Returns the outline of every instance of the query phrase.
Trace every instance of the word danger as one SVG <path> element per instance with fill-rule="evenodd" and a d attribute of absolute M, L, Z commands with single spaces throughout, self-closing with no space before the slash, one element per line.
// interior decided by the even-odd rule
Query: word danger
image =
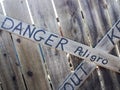
<path fill-rule="evenodd" d="M 119 67 L 120 69 L 120 65 L 119 58 L 112 55 L 106 53 L 98 49 L 96 49 L 90 48 L 90 47 L 80 43 L 78 43 L 69 39 L 62 37 L 53 33 L 47 31 L 42 28 L 38 28 L 32 25 L 27 24 L 23 22 L 16 20 L 12 18 L 1 15 L 0 16 L 0 29 L 19 35 L 32 40 L 37 42 L 38 43 L 55 48 L 59 50 L 61 50 L 69 53 L 82 58 L 87 60 L 88 61 L 93 62 L 98 65 L 114 71 L 119 72 L 118 69 Z M 114 39 L 111 37 L 117 37 L 113 34 L 112 36 L 110 34 L 111 39 Z"/>
<path fill-rule="evenodd" d="M 41 42 L 45 42 L 43 43 L 49 46 L 54 46 L 51 44 L 55 44 L 55 48 L 56 48 L 60 47 L 62 51 L 63 49 L 64 51 L 64 45 L 68 43 L 68 40 L 64 38 L 59 39 L 57 35 L 53 34 L 48 34 L 48 32 L 47 32 L 43 29 L 37 29 L 36 27 L 29 25 L 26 24 L 26 25 L 21 22 L 18 22 L 18 23 L 13 20 L 12 19 L 7 17 L 8 18 L 5 18 L 1 26 L 1 28 L 6 29 L 4 30 L 9 30 L 18 34 L 22 36 L 23 36 L 34 39 L 34 41 Z M 54 42 L 57 41 L 57 43 Z"/>
<path fill-rule="evenodd" d="M 28 38 L 32 38 L 36 41 L 38 42 L 42 42 L 47 45 L 49 46 L 53 46 L 54 43 L 55 46 L 53 47 L 58 48 L 59 48 L 64 51 L 64 47 L 67 46 L 67 45 L 69 41 L 67 39 L 63 38 L 63 37 L 59 39 L 57 35 L 53 34 L 49 34 L 49 36 L 46 31 L 41 29 L 40 30 L 38 29 L 37 31 L 36 27 L 32 27 L 29 25 L 23 26 L 25 25 L 21 22 L 16 23 L 11 19 L 7 17 L 8 18 L 5 18 L 1 26 L 1 28 L 5 29 L 6 30 L 11 30 L 12 32 L 16 32 L 20 35 L 24 36 L 28 36 Z M 107 64 L 108 62 L 108 60 L 96 55 L 91 55 L 91 54 L 88 49 L 82 47 L 82 46 L 78 46 L 80 47 L 76 47 L 78 48 L 74 50 L 74 53 L 79 55 L 79 56 L 87 58 L 88 56 L 92 62 L 97 61 L 95 62 L 100 62 L 104 64 Z M 56 43 L 54 42 L 57 41 Z M 46 37 L 47 35 L 47 39 Z"/>

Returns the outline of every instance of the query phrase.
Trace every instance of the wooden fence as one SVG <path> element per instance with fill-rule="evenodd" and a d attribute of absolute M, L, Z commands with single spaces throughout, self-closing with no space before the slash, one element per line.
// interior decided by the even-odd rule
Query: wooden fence
<path fill-rule="evenodd" d="M 65 52 L 52 48 L 44 46 L 28 39 L 22 37 L 15 34 L 4 31 L 3 32 L 1 28 L 0 35 L 0 90 L 120 90 L 120 73 L 117 73 L 113 70 L 109 70 L 102 67 L 99 67 L 92 63 L 86 63 L 85 68 L 90 71 L 84 79 L 85 80 L 79 79 L 82 83 L 76 83 L 73 81 L 75 85 L 74 87 L 69 84 L 65 82 L 74 74 L 71 80 L 76 80 L 78 76 L 74 72 L 82 65 L 84 61 L 80 58 Z M 105 52 L 109 52 L 120 60 L 120 40 L 119 42 L 120 36 L 120 23 L 119 26 L 118 32 L 115 36 L 112 27 L 120 18 L 120 0 L 1 0 L 0 5 L 0 14 L 11 17 L 13 18 L 31 25 L 47 29 L 48 31 L 70 39 L 79 43 L 81 43 L 93 48 L 95 47 L 95 50 L 100 49 Z M 100 45 L 101 40 L 110 29 L 112 33 L 111 36 L 115 38 L 115 41 L 117 38 L 117 43 L 115 43 L 113 50 L 111 45 L 105 48 L 107 41 Z M 80 69 L 86 74 L 83 68 Z M 83 74 L 79 73 L 82 77 Z M 87 68 L 90 66 L 91 68 Z M 67 85 L 63 87 L 63 85 Z M 119 61 L 114 61 L 117 62 Z"/>

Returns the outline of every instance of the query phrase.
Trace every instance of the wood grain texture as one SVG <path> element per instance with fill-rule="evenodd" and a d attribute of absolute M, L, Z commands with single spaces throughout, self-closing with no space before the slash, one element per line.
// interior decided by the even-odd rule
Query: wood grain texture
<path fill-rule="evenodd" d="M 70 68 L 68 64 L 68 59 L 67 61 L 66 53 L 61 51 L 57 51 L 59 50 L 49 48 L 42 46 L 43 54 L 43 56 L 45 60 L 45 62 L 47 66 L 48 72 L 50 76 L 51 80 L 54 90 L 56 90 L 60 84 L 70 72 Z M 52 4 L 50 0 L 38 0 L 32 1 L 34 0 L 30 0 L 28 1 L 30 8 L 33 18 L 35 25 L 38 26 L 44 27 L 49 31 L 53 32 L 60 35 L 58 28 L 59 30 L 59 28 L 57 24 L 57 23 L 55 15 Z"/>
<path fill-rule="evenodd" d="M 119 90 L 117 79 L 115 79 L 116 77 L 115 73 L 112 72 L 105 69 L 101 69 L 100 68 L 101 76 L 103 79 L 102 78 L 102 83 L 104 83 L 103 86 L 104 89 L 108 89 L 113 90 L 111 89 Z M 111 20 L 112 18 L 109 12 L 110 12 L 108 8 L 109 8 L 111 7 L 107 4 L 111 2 L 109 0 L 107 3 L 104 1 L 97 1 L 99 2 L 93 1 L 96 2 L 95 5 L 96 6 L 100 5 L 101 3 L 101 7 L 98 7 L 101 9 L 97 9 L 97 7 L 95 7 L 97 10 L 99 16 L 99 10 L 104 11 L 101 15 L 103 14 L 106 15 L 103 13 L 106 13 L 107 17 L 105 17 L 107 21 L 108 22 L 109 22 L 107 25 L 105 23 L 104 25 L 106 29 L 102 28 L 102 29 L 105 33 L 110 27 L 111 29 L 111 24 L 112 26 L 115 22 L 116 21 L 117 21 L 119 15 L 117 14 L 115 15 L 117 19 L 115 21 L 115 17 L 113 20 Z M 116 4 L 115 3 L 116 1 L 113 1 L 112 4 Z M 115 5 L 116 7 L 117 8 L 118 6 L 119 5 Z M 115 7 L 112 5 L 111 8 Z M 114 23 L 110 22 L 112 21 L 114 21 Z M 108 79 L 109 79 L 109 81 L 105 81 Z M 110 13 L 113 14 L 113 13 L 114 12 Z M 119 9 L 115 9 L 117 10 Z M 107 14 L 106 12 L 107 10 Z M 119 11 L 118 12 L 119 14 Z M 109 73 L 106 73 L 107 72 Z"/>
<path fill-rule="evenodd" d="M 71 39 L 72 40 L 76 40 L 74 41 L 80 42 L 87 45 L 90 45 L 90 43 L 88 39 L 87 30 L 88 32 L 88 27 L 87 27 L 84 19 L 85 17 L 84 18 L 84 13 L 81 9 L 79 5 L 79 4 L 78 0 L 64 0 L 58 1 L 60 0 L 54 0 L 58 14 L 58 17 L 60 20 L 61 25 L 63 34 L 64 36 Z M 81 58 L 76 58 L 75 56 L 71 55 L 70 58 L 72 61 L 74 68 L 75 70 L 76 68 L 80 63 L 81 61 L 78 60 Z M 90 90 L 91 87 L 93 86 L 87 84 L 87 83 L 91 83 L 92 81 L 92 80 L 93 79 L 89 78 L 90 80 L 86 81 L 85 85 L 88 85 Z M 85 89 L 84 85 L 83 87 L 82 87 L 78 89 L 83 90 Z M 96 76 L 98 78 L 96 75 L 98 74 L 96 74 L 92 77 Z M 86 87 L 87 89 L 87 86 Z"/>
<path fill-rule="evenodd" d="M 100 26 L 101 23 L 98 21 L 100 20 L 98 16 L 96 15 L 97 13 L 94 9 L 93 4 L 92 6 L 92 1 L 90 0 L 79 0 L 81 4 L 80 4 L 84 14 L 85 23 L 86 23 L 89 29 L 90 30 L 88 30 L 90 34 L 90 38 L 92 46 L 93 48 L 101 38 L 103 35 L 102 36 L 103 33 Z"/>
<path fill-rule="evenodd" d="M 88 43 L 86 39 L 81 37 L 85 36 L 86 38 L 84 31 L 81 30 L 85 29 L 90 30 L 90 35 L 91 45 L 94 47 L 98 42 L 104 34 L 112 25 L 117 19 L 119 15 L 119 6 L 115 1 L 109 0 L 107 1 L 109 5 L 105 4 L 107 3 L 103 4 L 105 0 L 104 1 L 100 0 L 100 1 L 96 0 L 96 1 L 89 0 L 85 0 L 85 3 L 81 5 L 82 9 L 86 9 L 85 10 L 81 12 L 78 7 L 78 5 L 77 0 L 76 1 L 68 0 L 70 1 L 65 0 L 61 5 L 61 2 L 55 5 L 60 7 L 65 5 L 64 9 L 58 8 L 58 12 L 59 10 L 61 15 L 62 19 L 58 19 L 63 23 L 61 24 L 62 28 L 64 28 L 67 30 L 63 30 L 62 34 L 66 36 L 71 38 L 75 37 L 75 41 L 81 42 L 86 44 Z M 43 86 L 48 85 L 46 81 L 46 75 L 44 71 L 44 65 L 40 64 L 42 66 L 36 65 L 35 66 L 36 62 L 40 63 L 42 63 L 39 54 L 38 46 L 36 44 L 34 45 L 28 40 L 21 39 L 20 37 L 16 36 L 13 35 L 14 42 L 17 49 L 17 52 L 19 52 L 19 55 L 20 63 L 25 63 L 21 65 L 22 67 L 21 72 L 22 70 L 23 76 L 24 77 L 26 77 L 25 82 L 27 87 L 31 89 L 38 89 L 39 84 L 38 83 L 42 82 L 42 80 L 39 82 L 37 81 L 41 79 L 38 75 L 42 76 L 43 74 L 39 73 L 38 67 L 44 73 L 43 81 L 45 81 L 46 82 L 41 84 L 40 88 L 47 89 L 45 90 L 49 89 Z M 66 75 L 64 73 L 68 74 L 70 72 L 69 69 L 68 62 L 66 57 L 66 53 L 60 52 L 54 49 L 52 51 L 49 47 L 47 49 L 43 47 L 45 51 L 44 50 L 45 59 L 47 63 L 47 67 L 52 78 L 51 78 L 54 85 L 56 86 L 54 88 L 55 90 L 64 79 Z M 51 1 L 48 6 L 48 1 L 36 1 L 35 7 L 34 5 L 31 5 L 35 2 L 31 1 L 30 0 L 31 11 L 33 11 L 32 15 L 33 15 L 35 22 L 36 25 L 40 25 L 49 29 L 50 27 L 50 31 L 57 33 L 59 33 L 60 30 L 61 32 L 61 26 L 60 29 L 56 24 L 58 23 L 53 23 L 53 20 L 56 21 L 51 3 Z M 119 90 L 119 75 L 117 75 L 118 79 L 118 81 L 117 82 L 116 75 L 116 74 L 105 69 L 101 68 L 100 71 L 102 75 L 100 77 L 96 71 L 94 71 L 92 76 L 89 77 L 94 81 L 91 81 L 91 79 L 88 83 L 88 80 L 86 85 L 79 89 L 89 89 L 96 90 L 107 89 L 111 90 L 116 89 L 114 90 Z M 14 14 L 14 12 L 8 10 L 11 8 L 12 10 L 16 11 L 16 6 L 10 6 L 6 4 L 6 8 L 7 7 L 10 7 L 6 11 L 10 13 L 10 17 L 13 14 L 14 17 L 22 20 L 26 22 L 31 23 L 29 15 L 26 19 L 25 15 L 29 14 L 26 12 L 22 15 L 19 13 L 23 11 L 23 10 L 27 11 L 26 9 L 26 5 L 22 5 L 19 3 L 25 4 L 25 2 L 23 1 L 17 2 L 17 4 L 13 1 L 18 7 L 17 6 L 18 13 L 16 12 L 19 15 Z M 109 51 L 114 47 L 109 43 L 111 42 L 107 42 L 108 38 L 104 38 L 105 40 L 101 41 L 103 42 L 99 44 L 98 43 L 97 48 L 102 48 L 108 52 Z M 81 62 L 73 62 L 75 68 Z M 87 69 L 91 69 L 90 74 L 95 68 L 95 66 L 91 66 L 91 67 Z M 102 83 L 106 86 L 102 86 L 100 80 L 104 80 L 103 81 Z M 70 60 L 72 58 L 73 61 L 74 56 L 70 56 Z M 114 49 L 111 54 L 116 53 Z M 11 68 L 11 64 L 8 64 L 8 67 Z M 88 28 L 85 27 L 87 21 Z M 39 57 L 39 61 L 38 58 L 33 58 L 34 56 Z M 32 60 L 33 61 L 29 62 L 29 58 L 32 59 Z M 33 77 L 35 72 L 36 78 Z M 119 32 L 116 32 L 118 36 L 119 36 Z M 32 80 L 28 78 L 32 76 Z M 30 50 L 27 50 L 28 47 L 30 47 Z M 54 59 L 54 64 L 51 60 Z M 62 69 L 67 67 L 67 70 Z M 93 75 L 97 76 L 94 79 Z M 40 20 L 37 18 L 35 17 L 40 17 Z M 67 19 L 62 17 L 64 17 L 64 16 L 68 18 Z M 37 7 L 38 11 L 35 11 Z M 36 48 L 32 47 L 36 45 Z M 12 88 L 12 85 L 8 87 Z M 39 13 L 37 16 L 36 12 Z M 66 12 L 62 14 L 64 15 L 61 14 L 62 12 Z M 34 59 L 37 60 L 35 63 Z M 29 54 L 30 54 L 30 57 L 28 58 Z M 64 63 L 64 58 L 66 63 Z M 28 67 L 31 65 L 33 67 Z M 45 7 L 46 6 L 45 10 L 43 7 Z M 85 69 L 88 66 L 86 65 Z M 80 30 L 77 28 L 81 28 Z M 39 79 L 35 79 L 38 77 Z M 20 77 L 21 81 L 23 81 L 22 80 Z M 41 4 L 41 6 L 38 5 Z M 42 21 L 44 22 L 40 22 L 40 21 Z M 71 30 L 71 32 L 68 31 Z M 79 33 L 83 32 L 82 33 L 82 34 Z M 26 60 L 26 61 L 23 60 L 27 59 Z M 97 81 L 97 83 L 94 82 Z M 87 5 L 87 10 L 86 8 Z M 65 26 L 70 26 L 68 27 Z M 69 33 L 68 35 L 66 34 Z M 118 41 L 117 39 L 116 42 Z M 27 42 L 25 43 L 22 42 Z M 5 51 L 0 51 L 3 52 Z M 31 52 L 36 52 L 34 53 Z M 27 71 L 27 76 L 26 74 Z M 108 74 L 105 73 L 107 72 Z M 99 76 L 100 78 L 97 77 Z M 20 76 L 21 77 L 21 73 Z"/>
<path fill-rule="evenodd" d="M 113 63 L 112 61 L 112 63 L 109 67 L 108 65 L 107 68 L 110 68 Z M 105 55 L 105 52 L 104 55 L 106 56 L 108 55 Z M 111 69 L 113 69 L 112 67 Z M 96 51 L 96 53 L 97 53 L 97 52 Z M 110 60 L 110 57 L 109 58 Z M 114 57 L 114 59 L 115 59 L 115 58 Z M 112 59 L 111 58 L 111 60 L 112 60 Z"/>
<path fill-rule="evenodd" d="M 13 36 L 13 38 L 17 38 L 18 39 L 14 39 L 14 41 L 16 45 L 17 52 L 19 53 L 19 57 L 22 69 L 23 74 L 25 78 L 26 84 L 28 89 L 31 90 L 35 89 L 37 90 L 41 89 L 45 90 L 49 90 L 48 86 L 47 85 L 47 76 L 45 75 L 46 73 L 44 71 L 44 67 L 40 58 L 39 52 L 39 48 L 37 44 L 35 44 L 32 42 L 31 42 L 28 40 L 20 39 L 20 37 L 16 36 Z M 19 39 L 21 40 L 20 41 L 20 43 L 16 41 Z"/>
<path fill-rule="evenodd" d="M 97 47 L 101 48 L 102 49 L 103 48 L 104 50 L 109 51 L 109 49 L 112 50 L 109 48 L 109 49 L 106 46 L 104 47 L 104 45 L 103 45 L 104 42 L 102 42 L 97 45 Z M 102 88 L 101 89 L 104 89 L 104 87 Z M 100 89 L 99 86 L 98 89 Z M 95 86 L 94 88 L 96 88 Z M 102 44 L 100 45 L 100 44 Z M 103 47 L 104 47 L 104 48 Z M 101 86 L 102 87 L 102 86 Z"/>
<path fill-rule="evenodd" d="M 101 20 L 105 20 L 104 21 L 100 23 L 105 23 L 103 25 L 101 24 L 102 29 L 101 30 L 105 33 L 110 27 L 108 26 L 113 24 L 114 23 L 111 24 L 111 17 L 109 16 L 109 12 L 107 8 L 109 7 L 107 2 L 106 4 L 104 0 L 102 1 L 97 1 L 96 3 L 96 0 L 94 1 L 95 3 L 95 7 L 96 5 L 95 10 L 96 8 L 99 16 L 100 14 L 100 10 L 102 13 L 101 14 L 102 18 L 104 14 L 104 18 Z M 104 82 L 103 87 L 103 89 L 108 89 L 112 90 L 113 87 L 115 90 L 117 90 L 119 85 L 118 86 L 117 79 L 112 79 L 116 77 L 114 73 L 113 75 L 113 72 L 109 73 L 110 72 L 104 69 L 101 69 L 100 71 L 102 75 L 101 74 L 102 82 L 103 84 Z M 97 8 L 97 6 L 98 6 L 101 5 L 101 7 Z M 106 81 L 106 78 L 110 80 L 108 81 Z M 108 24 L 106 23 L 104 22 L 108 22 Z M 97 22 L 97 24 L 99 20 L 100 21 L 99 19 Z M 115 2 L 114 0 L 113 3 Z M 108 72 L 107 74 L 105 73 Z M 92 16 L 94 16 L 93 14 Z M 107 18 L 106 16 L 107 14 Z M 112 77 L 111 75 L 112 73 Z M 105 28 L 107 29 L 104 29 Z"/>
<path fill-rule="evenodd" d="M 100 27 L 103 27 L 102 31 L 105 33 L 109 30 L 110 26 L 109 28 L 110 22 L 110 18 L 108 14 L 107 6 L 107 2 L 106 4 L 105 0 L 99 0 L 101 1 L 97 0 L 97 2 L 95 2 L 96 6 L 98 6 L 98 8 L 96 8 L 98 13 L 98 16 L 99 14 L 102 21 L 100 22 L 104 24 Z M 110 87 L 109 90 L 111 87 L 112 89 L 112 80 L 109 73 L 108 74 L 109 71 L 103 68 L 99 67 L 99 73 L 100 71 L 99 75 L 100 74 L 99 78 L 101 78 L 101 86 L 103 90 L 109 89 L 108 88 L 105 87 Z M 100 44 L 101 48 L 103 48 L 102 45 L 101 46 Z M 111 83 L 111 85 L 107 84 L 110 83 Z M 105 80 L 110 79 L 107 81 Z"/>
<path fill-rule="evenodd" d="M 93 70 L 92 74 L 90 74 L 86 81 L 77 89 L 80 90 L 91 90 L 89 89 L 94 90 L 103 90 L 100 84 L 100 83 L 99 79 L 100 81 L 99 76 L 96 70 Z"/>
<path fill-rule="evenodd" d="M 4 32 L 0 31 L 0 72 L 1 70 L 0 77 L 0 86 L 1 90 L 19 90 L 23 89 L 21 90 L 26 90 L 22 76 L 21 69 L 20 71 L 20 67 L 17 56 L 16 55 L 16 51 L 15 51 L 13 42 L 11 38 L 11 36 L 8 32 Z M 2 11 L 1 3 L 0 5 L 0 13 L 3 14 L 3 9 Z"/>
<path fill-rule="evenodd" d="M 95 10 L 94 3 L 92 3 L 96 1 L 91 2 L 93 1 L 91 0 L 79 0 L 81 7 L 83 11 L 85 23 L 86 23 L 89 29 L 88 30 L 88 31 L 90 35 L 90 42 L 93 48 L 95 46 L 102 37 L 103 36 L 103 32 L 100 26 L 101 25 L 100 20 L 100 19 L 97 14 L 97 11 Z M 97 69 L 95 69 L 95 70 L 90 77 L 92 77 L 88 79 L 87 83 L 85 82 L 81 88 L 82 89 L 84 90 L 85 87 L 90 87 L 86 89 L 90 90 L 88 89 L 97 90 L 102 90 L 101 85 L 101 83 L 99 77 L 100 77 L 97 72 Z M 97 83 L 98 85 L 99 86 L 94 85 Z M 93 81 L 97 80 L 97 82 L 95 82 Z"/>
<path fill-rule="evenodd" d="M 110 21 L 112 25 L 113 24 L 117 21 L 116 20 L 120 17 L 120 12 L 119 8 L 120 10 L 120 6 L 119 2 L 120 0 L 114 1 L 110 0 L 106 0 L 106 3 L 108 3 L 108 12 L 110 17 Z M 119 78 L 119 74 L 118 74 L 114 72 L 114 74 L 111 70 L 109 73 L 110 73 L 110 76 L 112 80 L 113 86 L 114 89 L 119 90 L 120 89 L 120 85 L 119 81 L 120 79 Z M 120 52 L 119 50 L 120 48 L 118 43 L 119 43 L 119 42 L 115 45 L 117 46 L 111 51 L 111 55 L 112 54 L 116 56 L 119 56 L 119 52 Z M 111 26 L 110 24 L 110 28 Z M 117 49 L 118 47 L 118 51 Z M 107 88 L 107 87 L 106 86 L 106 88 Z"/>
<path fill-rule="evenodd" d="M 118 71 L 119 69 L 118 69 L 119 65 L 117 61 L 110 61 L 114 59 L 115 60 L 120 59 L 112 56 L 105 53 L 103 51 L 100 50 L 98 51 L 98 50 L 94 50 L 94 49 L 88 47 L 82 44 L 83 47 L 86 48 L 91 51 L 91 54 L 93 52 L 94 54 L 97 54 L 103 57 L 109 56 L 106 58 L 109 59 L 109 65 L 103 65 L 96 62 L 95 63 L 99 65 L 101 65 L 109 69 L 111 68 L 113 70 L 120 72 Z M 109 34 L 111 34 L 113 32 L 113 28 L 114 28 L 114 34 L 116 33 L 116 34 L 119 34 L 117 33 L 119 30 L 117 30 L 118 27 L 117 28 L 115 27 L 116 25 L 119 25 L 119 21 L 116 24 L 110 31 L 110 32 L 109 31 L 107 35 L 105 35 L 105 37 L 104 37 L 103 42 L 100 43 L 99 45 L 105 45 L 106 46 L 104 43 L 105 42 L 109 44 L 110 44 L 109 47 L 106 48 L 106 49 L 111 49 L 115 45 L 110 43 L 111 43 L 108 37 Z M 67 47 L 65 48 L 66 50 L 64 50 L 73 54 L 76 55 L 76 54 L 72 53 L 72 51 L 71 51 L 73 47 L 72 46 L 76 47 L 77 44 L 78 43 L 70 40 L 68 40 L 70 42 L 68 44 L 69 47 Z M 114 43 L 115 43 L 120 40 L 119 39 L 114 39 L 115 42 Z M 46 32 L 46 35 L 48 35 L 49 36 L 50 32 L 48 33 L 48 32 Z M 16 24 L 17 22 L 20 22 L 16 20 L 13 21 L 16 22 L 16 23 L 13 24 Z M 4 19 L 4 16 L 1 16 L 1 19 Z M 68 48 L 71 46 L 71 50 L 69 49 Z M 114 68 L 113 67 L 111 67 L 112 64 L 114 66 Z M 25 28 L 21 30 L 24 31 Z M 104 39 L 107 40 L 107 42 L 106 41 L 104 41 Z M 24 27 L 26 24 L 23 24 Z M 14 32 L 14 33 L 17 33 L 17 32 Z M 55 42 L 55 45 L 56 45 L 56 42 Z M 71 43 L 72 43 L 72 46 L 71 46 Z M 116 67 L 116 70 L 115 70 L 115 67 Z M 28 37 L 28 36 L 25 36 Z M 117 62 L 117 65 L 116 62 Z M 102 52 L 100 53 L 100 52 Z M 103 53 L 101 54 L 101 53 Z M 9 24 L 9 23 L 8 24 Z M 23 33 L 23 32 L 22 33 Z M 58 37 L 58 36 L 57 36 Z M 20 41 L 19 41 L 20 42 Z M 79 45 L 80 45 L 80 44 Z M 115 66 L 114 65 L 115 65 Z"/>
<path fill-rule="evenodd" d="M 101 66 L 111 70 L 115 71 L 119 73 L 120 72 L 119 69 L 120 65 L 119 67 L 120 62 L 119 61 L 118 62 L 119 58 L 112 55 L 108 54 L 104 51 L 100 50 L 99 48 L 95 48 L 95 49 L 88 46 L 71 40 L 60 36 L 50 32 L 46 31 L 43 30 L 45 29 L 37 28 L 35 27 L 31 25 L 31 26 L 25 23 L 22 22 L 22 30 L 23 31 L 19 32 L 13 28 L 8 28 L 10 24 L 11 23 L 7 21 L 7 24 L 6 21 L 4 21 L 6 17 L 2 15 L 0 15 L 1 20 L 0 22 L 1 26 L 0 28 L 9 32 L 11 32 L 20 36 L 22 36 L 31 40 L 35 41 L 36 43 L 40 43 L 47 46 L 54 48 L 58 50 L 64 51 L 79 57 L 85 59 L 90 62 L 93 62 L 99 66 Z M 119 28 L 120 20 L 118 20 L 113 27 L 107 34 L 99 45 L 105 45 L 106 49 L 110 49 L 114 47 L 114 43 L 117 43 L 119 40 Z M 26 31 L 26 26 L 28 29 L 28 26 L 32 27 L 30 28 L 35 28 L 34 32 L 35 33 L 30 36 L 29 35 Z M 17 26 L 15 25 L 21 22 L 21 21 L 16 20 L 9 17 L 10 21 L 11 19 L 14 24 L 13 26 L 14 28 L 14 25 Z M 37 35 L 35 34 L 42 31 L 44 33 L 41 35 Z M 113 33 L 117 36 L 116 37 L 115 36 L 113 40 Z M 5 23 L 4 28 L 3 26 L 3 22 L 2 24 L 3 20 Z M 41 40 L 37 40 L 38 38 L 42 38 L 42 42 Z M 25 32 L 25 35 L 22 34 L 24 34 Z"/>
<path fill-rule="evenodd" d="M 12 35 L 14 42 L 16 50 L 18 55 L 21 68 L 21 70 L 23 74 L 25 84 L 27 89 L 30 90 L 38 90 L 40 89 L 47 90 L 51 89 L 49 87 L 47 76 L 44 69 L 44 66 L 41 59 L 39 51 L 38 45 L 33 43 L 33 42 L 27 40 L 14 35 Z M 5 8 L 7 15 L 11 16 L 12 17 L 16 18 L 20 20 L 22 20 L 26 22 L 31 23 L 30 18 L 28 11 L 27 6 L 25 1 L 18 0 L 17 2 L 17 0 L 13 0 L 12 2 L 8 0 L 5 0 L 4 3 Z"/>
<path fill-rule="evenodd" d="M 11 90 L 15 90 L 17 89 L 19 90 L 23 89 L 24 90 L 26 89 L 23 81 L 22 74 L 20 70 L 19 62 L 18 62 L 15 51 L 14 52 L 14 47 L 12 42 L 10 34 L 5 32 L 2 32 L 0 38 L 0 44 L 1 42 L 0 47 L 0 53 L 1 51 L 0 58 L 0 72 L 2 73 L 0 73 L 2 88 L 5 90 L 9 90 L 7 89 Z"/>
<path fill-rule="evenodd" d="M 0 81 L 0 90 L 3 90 L 2 83 Z"/>
<path fill-rule="evenodd" d="M 63 36 L 75 41 L 80 42 L 84 44 L 89 45 L 89 39 L 88 41 L 86 30 L 88 28 L 86 28 L 82 18 L 83 18 L 81 14 L 82 12 L 80 10 L 79 5 L 77 1 L 78 0 L 64 0 L 58 1 L 60 0 L 54 0 L 54 1 L 58 15 L 59 22 L 61 26 L 60 25 L 61 29 L 61 30 L 63 34 Z M 79 63 L 83 60 L 72 55 L 70 55 L 69 58 L 70 61 L 72 61 L 73 68 L 75 69 L 79 64 Z"/>

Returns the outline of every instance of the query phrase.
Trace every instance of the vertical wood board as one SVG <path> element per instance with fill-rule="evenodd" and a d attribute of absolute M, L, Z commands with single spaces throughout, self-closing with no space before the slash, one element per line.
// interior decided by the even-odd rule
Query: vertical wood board
<path fill-rule="evenodd" d="M 14 35 L 12 35 L 13 37 L 14 42 L 20 62 L 21 66 L 21 70 L 23 74 L 25 81 L 27 89 L 32 90 L 37 90 L 41 89 L 48 90 L 49 88 L 49 86 L 47 76 L 44 69 L 44 66 L 41 59 L 39 51 L 38 45 L 33 43 L 33 42 L 30 41 L 19 37 Z M 28 11 L 27 4 L 26 6 L 26 1 L 20 1 L 22 0 L 15 1 L 17 0 L 12 0 L 12 2 L 8 0 L 5 0 L 4 3 L 5 8 L 7 15 L 8 15 L 17 19 L 24 21 L 28 23 L 31 23 L 30 17 Z"/>
<path fill-rule="evenodd" d="M 24 83 L 22 76 L 22 75 L 19 64 L 18 59 L 16 55 L 16 53 L 14 49 L 13 40 L 12 42 L 11 35 L 7 32 L 2 32 L 1 30 L 0 35 L 0 54 L 1 52 L 0 56 L 1 58 L 0 60 L 1 64 L 0 62 L 1 66 L 0 64 L 1 68 L 0 69 L 1 73 L 0 75 L 1 79 L 0 77 L 1 85 L 0 83 L 1 89 L 8 90 L 8 89 L 11 90 L 22 90 L 20 89 L 24 90 L 26 89 Z M 0 5 L 0 13 L 3 14 L 3 10 L 1 4 Z"/>
<path fill-rule="evenodd" d="M 66 76 L 69 74 L 70 70 L 66 56 L 66 53 L 61 51 L 57 51 L 59 50 L 49 48 L 42 46 L 43 54 L 43 56 L 45 60 L 45 62 L 47 66 L 48 72 L 50 76 L 53 86 L 54 89 L 56 90 L 60 84 L 62 80 L 63 81 L 65 77 Z M 51 1 L 45 0 L 41 1 L 41 0 L 32 1 L 34 0 L 30 0 L 28 1 L 30 8 L 31 12 L 34 22 L 35 25 L 38 26 L 44 27 L 49 31 L 53 32 L 57 34 L 59 34 L 58 27 L 55 15 Z"/>

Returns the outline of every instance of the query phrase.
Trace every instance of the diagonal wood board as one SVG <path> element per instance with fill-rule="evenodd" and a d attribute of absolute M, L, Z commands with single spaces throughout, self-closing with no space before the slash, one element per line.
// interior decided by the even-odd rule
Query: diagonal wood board
<path fill-rule="evenodd" d="M 78 89 L 87 78 L 95 69 L 96 67 L 96 65 L 91 63 L 85 62 L 85 60 L 79 65 L 78 66 L 72 74 L 68 75 L 68 78 L 67 76 L 64 82 L 63 82 L 59 88 L 59 90 L 74 90 Z M 106 51 L 107 52 L 109 52 L 113 49 L 114 45 L 119 41 L 115 42 L 117 41 L 114 42 L 114 40 L 118 39 L 116 38 L 120 39 L 120 37 L 117 37 L 120 36 L 119 33 L 120 35 L 120 20 L 118 20 L 115 24 L 110 30 L 103 38 L 96 46 L 95 48 L 99 48 Z M 112 35 L 113 37 L 111 39 L 112 44 L 109 43 L 109 37 L 110 39 L 109 35 Z M 117 27 L 119 31 L 119 32 L 115 34 L 114 32 L 116 29 Z M 119 35 L 117 36 L 115 35 Z"/>
<path fill-rule="evenodd" d="M 119 62 L 116 60 L 120 59 L 111 55 L 107 54 L 101 50 L 99 49 L 93 49 L 87 46 L 73 41 L 57 35 L 56 34 L 45 31 L 44 30 L 43 28 L 37 28 L 33 26 L 26 24 L 20 21 L 18 21 L 9 17 L 6 17 L 1 15 L 1 29 L 11 32 L 33 40 L 39 43 L 41 43 L 48 46 L 56 48 L 56 49 L 68 52 L 76 56 L 80 57 L 89 61 L 89 60 L 96 63 L 96 64 L 112 70 L 118 72 L 119 72 Z M 91 67 L 95 67 L 96 65 L 94 63 L 88 62 L 83 62 L 77 69 L 77 73 L 74 73 L 72 77 L 69 79 L 73 82 L 69 83 L 67 81 L 67 85 L 65 82 L 63 89 L 66 88 L 67 90 L 72 88 L 73 89 L 74 87 L 72 85 L 78 86 L 84 80 L 80 78 L 78 78 L 78 74 L 79 76 L 83 76 L 83 74 L 87 76 L 89 72 L 86 71 L 90 71 L 90 68 L 93 72 L 94 68 L 91 69 Z M 103 38 L 106 40 L 102 40 L 105 42 L 100 45 L 102 46 L 106 45 L 107 49 L 106 47 L 107 51 L 110 47 L 112 50 L 111 46 L 113 47 L 115 43 L 119 41 L 119 29 L 120 25 L 119 21 L 118 21 L 110 32 L 108 32 L 106 36 Z M 83 72 L 82 73 L 78 72 L 79 70 Z M 75 82 L 74 80 L 75 80 L 77 81 Z M 72 79 L 74 78 L 76 79 Z M 114 61 L 115 60 L 117 61 Z M 86 69 L 88 70 L 85 70 Z"/>
<path fill-rule="evenodd" d="M 10 32 L 11 32 L 20 36 L 22 36 L 29 39 L 33 40 L 38 43 L 51 47 L 56 48 L 56 49 L 64 51 L 74 55 L 82 58 L 91 63 L 91 62 L 95 62 L 94 63 L 90 65 L 94 65 L 93 66 L 96 64 L 98 65 L 106 68 L 117 72 L 119 73 L 120 71 L 120 65 L 119 58 L 116 57 L 112 55 L 108 54 L 105 52 L 97 48 L 98 49 L 94 49 L 87 46 L 83 44 L 79 43 L 76 42 L 66 38 L 60 36 L 53 33 L 47 31 L 43 28 L 38 28 L 34 26 L 28 24 L 12 18 L 6 16 L 0 15 L 0 29 Z M 120 35 L 119 36 L 120 28 L 120 21 L 118 21 L 114 27 L 110 32 L 108 32 L 104 39 L 106 40 L 102 45 L 106 44 L 106 47 L 109 48 L 109 46 L 114 46 L 115 43 L 119 41 Z M 106 42 L 107 40 L 107 44 Z"/>

